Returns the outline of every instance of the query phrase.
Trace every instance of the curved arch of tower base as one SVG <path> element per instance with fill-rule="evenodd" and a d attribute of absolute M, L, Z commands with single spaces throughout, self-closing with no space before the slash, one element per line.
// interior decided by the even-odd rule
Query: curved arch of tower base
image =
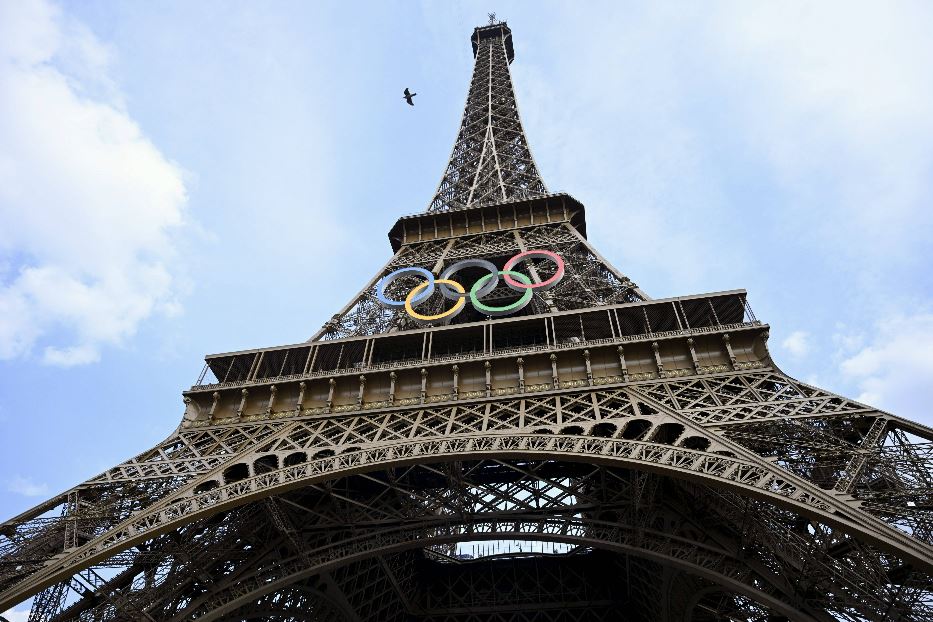
<path fill-rule="evenodd" d="M 282 606 L 281 619 L 289 619 L 289 606 L 313 607 L 321 619 L 614 619 L 663 620 L 765 611 L 794 620 L 881 619 L 884 611 L 929 615 L 929 567 L 898 553 L 896 543 L 866 529 L 855 515 L 842 521 L 819 489 L 798 491 L 780 474 L 736 457 L 682 447 L 691 432 L 658 443 L 662 422 L 653 422 L 655 441 L 629 440 L 625 433 L 644 417 L 605 419 L 562 434 L 453 435 L 443 439 L 360 448 L 314 457 L 314 442 L 296 426 L 277 440 L 308 438 L 305 450 L 250 452 L 194 479 L 188 490 L 85 543 L 60 560 L 76 568 L 91 564 L 76 574 L 66 566 L 56 574 L 71 578 L 41 593 L 60 596 L 55 619 L 229 619 L 263 615 Z M 555 577 L 566 593 L 516 580 L 533 569 L 537 577 Z M 486 598 L 494 598 L 494 609 L 482 610 Z M 282 442 L 269 441 L 266 449 L 283 448 Z"/>
<path fill-rule="evenodd" d="M 492 23 L 473 32 L 477 65 L 454 152 L 428 213 L 400 218 L 389 234 L 394 255 L 354 298 L 307 343 L 211 355 L 195 385 L 185 392 L 183 422 L 164 442 L 0 525 L 0 612 L 34 596 L 29 622 L 136 620 L 273 620 L 475 622 L 801 620 L 933 620 L 933 430 L 793 379 L 776 367 L 768 350 L 768 326 L 753 316 L 744 289 L 652 300 L 587 242 L 584 207 L 570 195 L 547 193 L 524 137 L 507 64 L 515 57 L 508 26 Z M 522 271 L 523 294 L 502 280 L 469 307 L 426 288 L 452 269 L 463 292 L 478 290 L 481 280 Z M 410 304 L 421 287 L 426 292 L 415 313 Z"/>

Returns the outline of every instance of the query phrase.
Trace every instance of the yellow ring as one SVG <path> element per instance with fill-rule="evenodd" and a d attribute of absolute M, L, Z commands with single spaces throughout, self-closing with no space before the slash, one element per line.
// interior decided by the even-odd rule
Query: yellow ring
<path fill-rule="evenodd" d="M 412 289 L 407 296 L 405 300 L 405 308 L 408 314 L 416 320 L 425 322 L 439 320 L 458 312 L 465 304 L 467 298 L 459 298 L 455 305 L 446 311 L 440 314 L 428 316 L 417 313 L 412 306 L 412 299 L 417 296 L 418 292 L 427 286 L 429 282 L 425 281 Z M 466 293 L 464 287 L 459 283 L 455 281 L 447 279 L 436 279 L 435 283 L 447 284 L 457 290 L 461 295 Z"/>

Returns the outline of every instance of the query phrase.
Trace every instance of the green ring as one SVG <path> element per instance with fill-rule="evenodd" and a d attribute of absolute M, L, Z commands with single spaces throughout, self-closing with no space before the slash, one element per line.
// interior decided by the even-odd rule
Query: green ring
<path fill-rule="evenodd" d="M 523 295 L 515 302 L 509 305 L 501 306 L 489 306 L 485 305 L 477 298 L 476 293 L 486 282 L 494 276 L 492 273 L 488 273 L 475 282 L 470 291 L 469 296 L 472 304 L 476 310 L 491 316 L 497 316 L 506 315 L 522 309 L 528 304 L 533 296 L 533 291 L 530 287 L 526 288 Z M 498 275 L 508 275 L 520 281 L 527 286 L 531 286 L 531 279 L 527 275 L 514 271 L 499 271 Z"/>

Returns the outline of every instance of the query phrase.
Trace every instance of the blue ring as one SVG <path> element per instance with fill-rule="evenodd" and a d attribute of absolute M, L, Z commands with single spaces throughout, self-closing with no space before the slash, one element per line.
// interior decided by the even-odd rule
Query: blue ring
<path fill-rule="evenodd" d="M 385 289 L 398 278 L 407 273 L 415 273 L 421 275 L 429 283 L 423 292 L 416 296 L 411 301 L 413 305 L 426 299 L 434 293 L 435 287 L 435 277 L 429 270 L 418 267 L 405 267 L 394 271 L 384 277 L 377 283 L 376 292 L 377 299 L 383 304 L 390 307 L 405 307 L 405 301 L 396 301 L 386 298 L 385 293 Z"/>

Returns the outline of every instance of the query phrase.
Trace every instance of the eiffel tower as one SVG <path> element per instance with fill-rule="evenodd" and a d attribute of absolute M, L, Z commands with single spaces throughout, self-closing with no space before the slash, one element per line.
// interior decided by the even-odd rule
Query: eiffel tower
<path fill-rule="evenodd" d="M 198 382 L 184 393 L 183 421 L 164 442 L 0 525 L 0 612 L 33 596 L 30 621 L 153 620 L 496 621 L 933 620 L 933 429 L 792 379 L 777 367 L 767 348 L 769 326 L 754 318 L 744 289 L 652 300 L 589 245 L 584 206 L 568 194 L 548 193 L 528 146 L 508 72 L 514 53 L 510 28 L 492 20 L 471 35 L 475 64 L 463 118 L 448 165 L 426 212 L 400 218 L 388 234 L 394 254 L 357 296 L 306 343 L 208 356 Z"/>

